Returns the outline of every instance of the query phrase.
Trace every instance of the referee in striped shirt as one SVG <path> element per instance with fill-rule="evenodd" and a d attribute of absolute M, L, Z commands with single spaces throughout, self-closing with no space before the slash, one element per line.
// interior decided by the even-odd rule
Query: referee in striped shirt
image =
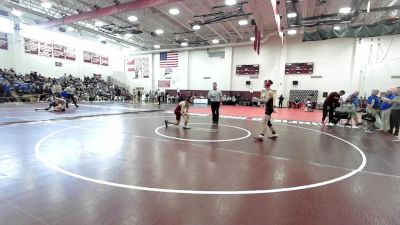
<path fill-rule="evenodd" d="M 217 90 L 217 83 L 215 82 L 213 82 L 213 89 L 209 91 L 208 95 L 208 99 L 210 99 L 211 103 L 212 116 L 213 124 L 218 124 L 219 116 L 219 109 L 222 96 L 222 92 L 219 90 Z"/>

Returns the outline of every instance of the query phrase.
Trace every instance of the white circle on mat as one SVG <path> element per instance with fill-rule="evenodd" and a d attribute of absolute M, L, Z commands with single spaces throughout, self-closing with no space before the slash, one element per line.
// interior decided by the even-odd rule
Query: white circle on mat
<path fill-rule="evenodd" d="M 155 192 L 168 193 L 186 194 L 201 195 L 240 195 L 259 194 L 263 194 L 285 192 L 308 189 L 319 187 L 335 183 L 344 180 L 353 176 L 362 170 L 366 166 L 367 160 L 365 155 L 360 148 L 353 144 L 341 138 L 328 133 L 323 132 L 318 130 L 292 125 L 284 124 L 280 125 L 293 127 L 315 132 L 332 137 L 345 143 L 348 144 L 358 151 L 359 154 L 361 155 L 362 161 L 358 168 L 350 172 L 339 177 L 324 181 L 312 184 L 297 186 L 283 188 L 250 190 L 226 191 L 222 190 L 218 191 L 196 190 L 174 189 L 159 188 L 130 185 L 106 181 L 88 177 L 84 176 L 65 170 L 50 162 L 43 158 L 40 152 L 40 145 L 44 142 L 50 137 L 63 131 L 74 128 L 75 127 L 70 127 L 59 130 L 52 133 L 44 137 L 36 144 L 35 149 L 35 153 L 37 158 L 48 167 L 58 171 L 66 175 L 74 177 L 83 180 L 95 183 L 117 187 L 138 190 Z"/>
<path fill-rule="evenodd" d="M 156 134 L 163 137 L 171 139 L 179 140 L 183 141 L 198 142 L 224 142 L 235 141 L 247 138 L 251 135 L 251 132 L 243 128 L 229 125 L 220 124 L 217 126 L 228 127 L 238 129 L 243 131 L 247 133 L 246 135 L 238 138 L 226 139 L 209 140 L 205 139 L 191 139 L 175 137 L 166 135 L 159 132 L 159 131 L 161 128 L 165 128 L 165 126 L 161 126 L 156 128 L 155 131 Z M 209 125 L 209 123 L 190 123 L 191 125 L 195 125 L 204 124 Z M 178 128 L 173 126 L 170 127 L 172 128 Z M 187 130 L 190 131 L 190 130 L 191 129 Z"/>

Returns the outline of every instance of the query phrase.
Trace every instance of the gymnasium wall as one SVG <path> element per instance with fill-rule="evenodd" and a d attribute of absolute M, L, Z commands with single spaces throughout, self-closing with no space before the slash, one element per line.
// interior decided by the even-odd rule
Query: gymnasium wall
<path fill-rule="evenodd" d="M 115 72 L 124 72 L 124 63 L 122 49 L 118 47 L 102 44 L 93 40 L 89 40 L 79 39 L 59 32 L 45 31 L 36 31 L 28 32 L 21 30 L 22 31 L 7 35 L 9 44 L 8 50 L 0 50 L 0 67 L 5 68 L 14 67 L 17 72 L 28 73 L 31 71 L 37 71 L 45 76 L 54 77 L 60 77 L 65 73 L 80 77 L 87 76 L 92 76 L 92 73 L 101 74 L 105 77 L 111 75 Z M 64 45 L 75 49 L 76 59 L 75 61 L 42 56 L 30 54 L 24 52 L 24 39 L 25 37 L 56 44 Z M 109 65 L 107 66 L 97 65 L 83 62 L 83 51 L 85 50 L 103 54 L 109 57 Z M 62 67 L 55 66 L 55 62 L 62 62 Z"/>
<path fill-rule="evenodd" d="M 261 45 L 260 55 L 256 54 L 250 45 L 224 48 L 225 58 L 209 57 L 207 49 L 201 50 L 183 51 L 179 52 L 179 58 L 178 67 L 172 69 L 171 73 L 166 76 L 165 68 L 160 68 L 160 53 L 142 55 L 149 58 L 150 72 L 149 78 L 134 79 L 131 74 L 125 74 L 126 55 L 134 55 L 134 52 L 111 44 L 104 45 L 95 39 L 74 37 L 64 33 L 47 31 L 33 32 L 27 32 L 23 29 L 13 35 L 8 35 L 8 50 L 0 50 L 0 67 L 4 68 L 13 67 L 19 72 L 25 73 L 36 70 L 46 76 L 59 77 L 66 73 L 81 77 L 85 75 L 90 76 L 94 73 L 100 73 L 105 77 L 111 75 L 124 82 L 132 88 L 141 87 L 147 91 L 158 89 L 158 80 L 170 80 L 171 86 L 167 89 L 180 89 L 205 90 L 209 89 L 214 81 L 218 82 L 219 88 L 226 91 L 259 91 L 263 86 L 263 80 L 272 79 L 275 83 L 273 87 L 277 91 L 277 95 L 282 94 L 288 99 L 290 90 L 319 90 L 318 102 L 323 101 L 322 93 L 344 89 L 348 93 L 359 90 L 362 96 L 367 96 L 374 87 L 384 91 L 389 87 L 400 86 L 400 79 L 391 77 L 400 75 L 400 35 L 359 39 L 336 39 L 314 42 L 302 42 L 300 38 L 288 38 L 282 47 L 278 36 L 273 36 Z M 75 48 L 76 61 L 69 61 L 24 53 L 24 37 L 32 38 L 48 42 L 65 45 Z M 310 75 L 284 75 L 284 64 L 295 62 L 314 62 L 314 73 Z M 96 65 L 83 62 L 83 50 L 95 52 L 109 56 L 109 66 Z M 260 74 L 257 78 L 235 75 L 235 66 L 244 64 L 260 64 Z M 0 31 L 7 32 L 15 32 L 8 26 L 0 20 Z M 62 63 L 62 67 L 55 67 L 55 61 Z M 291 83 L 295 80 L 300 83 L 295 86 Z M 251 81 L 251 85 L 246 85 L 247 80 Z"/>

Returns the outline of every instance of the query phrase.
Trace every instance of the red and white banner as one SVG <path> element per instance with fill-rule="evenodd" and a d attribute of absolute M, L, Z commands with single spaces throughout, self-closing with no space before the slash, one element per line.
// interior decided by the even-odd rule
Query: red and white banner
<path fill-rule="evenodd" d="M 39 43 L 39 55 L 42 56 L 51 57 L 53 56 L 53 52 L 52 51 L 53 45 L 52 43 L 40 42 Z"/>
<path fill-rule="evenodd" d="M 108 66 L 109 64 L 109 57 L 107 56 L 101 55 L 101 56 L 100 60 L 101 58 L 100 63 L 102 66 Z"/>
<path fill-rule="evenodd" d="M 24 43 L 25 53 L 34 54 L 38 55 L 38 51 L 39 51 L 38 41 L 33 39 L 28 38 L 24 38 Z"/>
<path fill-rule="evenodd" d="M 131 57 L 127 58 L 125 67 L 128 75 L 133 77 L 133 79 L 149 78 L 150 76 L 150 74 L 149 57 Z"/>
<path fill-rule="evenodd" d="M 7 33 L 4 33 L 0 32 L 0 49 L 8 50 L 8 42 Z"/>
<path fill-rule="evenodd" d="M 65 46 L 61 45 L 53 44 L 53 54 L 54 58 L 66 59 L 65 58 L 65 54 L 64 49 L 65 51 Z"/>
<path fill-rule="evenodd" d="M 170 85 L 171 81 L 169 80 L 158 80 L 158 87 L 161 88 L 170 88 Z"/>
<path fill-rule="evenodd" d="M 65 55 L 65 59 L 74 61 L 76 60 L 75 49 L 69 47 L 65 47 L 64 53 Z"/>

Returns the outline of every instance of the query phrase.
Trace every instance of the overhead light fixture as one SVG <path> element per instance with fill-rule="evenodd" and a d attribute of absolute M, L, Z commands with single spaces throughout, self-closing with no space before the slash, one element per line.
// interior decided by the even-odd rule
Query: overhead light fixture
<path fill-rule="evenodd" d="M 236 0 L 226 0 L 225 3 L 227 5 L 235 5 L 236 4 Z"/>
<path fill-rule="evenodd" d="M 124 35 L 126 38 L 130 38 L 133 37 L 133 34 L 129 33 L 127 33 Z"/>
<path fill-rule="evenodd" d="M 97 21 L 96 23 L 95 21 L 95 26 L 100 27 L 104 25 L 105 24 L 101 21 Z"/>
<path fill-rule="evenodd" d="M 160 47 L 160 45 L 157 45 L 157 44 L 153 46 L 155 49 L 159 49 Z"/>
<path fill-rule="evenodd" d="M 69 32 L 75 31 L 74 30 L 74 28 L 70 27 L 69 26 L 66 30 Z"/>
<path fill-rule="evenodd" d="M 187 42 L 183 42 L 182 41 L 181 46 L 184 47 L 188 46 L 188 43 Z"/>
<path fill-rule="evenodd" d="M 351 12 L 351 8 L 349 7 L 344 7 L 340 9 L 339 12 L 339 13 L 344 14 L 349 14 Z"/>
<path fill-rule="evenodd" d="M 248 21 L 246 20 L 241 20 L 237 23 L 239 23 L 239 25 L 244 26 L 242 25 L 247 25 L 248 23 Z"/>
<path fill-rule="evenodd" d="M 293 12 L 292 13 L 288 13 L 287 16 L 289 18 L 293 18 L 297 17 L 297 13 Z"/>
<path fill-rule="evenodd" d="M 288 34 L 291 35 L 295 35 L 297 32 L 297 30 L 291 29 L 293 30 L 288 30 Z"/>
<path fill-rule="evenodd" d="M 47 1 L 43 1 L 41 4 L 42 7 L 47 8 L 51 8 L 52 4 L 51 3 Z"/>
<path fill-rule="evenodd" d="M 332 29 L 336 30 L 340 30 L 340 27 L 338 26 L 334 26 L 334 28 Z"/>
<path fill-rule="evenodd" d="M 214 44 L 218 44 L 219 42 L 219 40 L 217 39 L 213 39 L 212 42 Z"/>
<path fill-rule="evenodd" d="M 130 16 L 129 15 L 128 20 L 134 22 L 138 20 L 139 19 L 135 16 Z"/>
<path fill-rule="evenodd" d="M 15 16 L 21 16 L 22 14 L 22 12 L 17 10 L 13 10 L 11 13 Z"/>
<path fill-rule="evenodd" d="M 197 24 L 193 26 L 192 29 L 195 30 L 199 30 L 201 28 L 199 24 L 198 26 Z"/>
<path fill-rule="evenodd" d="M 169 11 L 170 14 L 172 15 L 176 15 L 180 13 L 180 11 L 179 10 L 175 8 L 171 8 Z"/>
<path fill-rule="evenodd" d="M 165 32 L 161 29 L 157 29 L 156 31 L 155 29 L 155 33 L 159 35 L 164 33 Z"/>
<path fill-rule="evenodd" d="M 255 37 L 250 37 L 250 41 L 255 41 Z"/>

